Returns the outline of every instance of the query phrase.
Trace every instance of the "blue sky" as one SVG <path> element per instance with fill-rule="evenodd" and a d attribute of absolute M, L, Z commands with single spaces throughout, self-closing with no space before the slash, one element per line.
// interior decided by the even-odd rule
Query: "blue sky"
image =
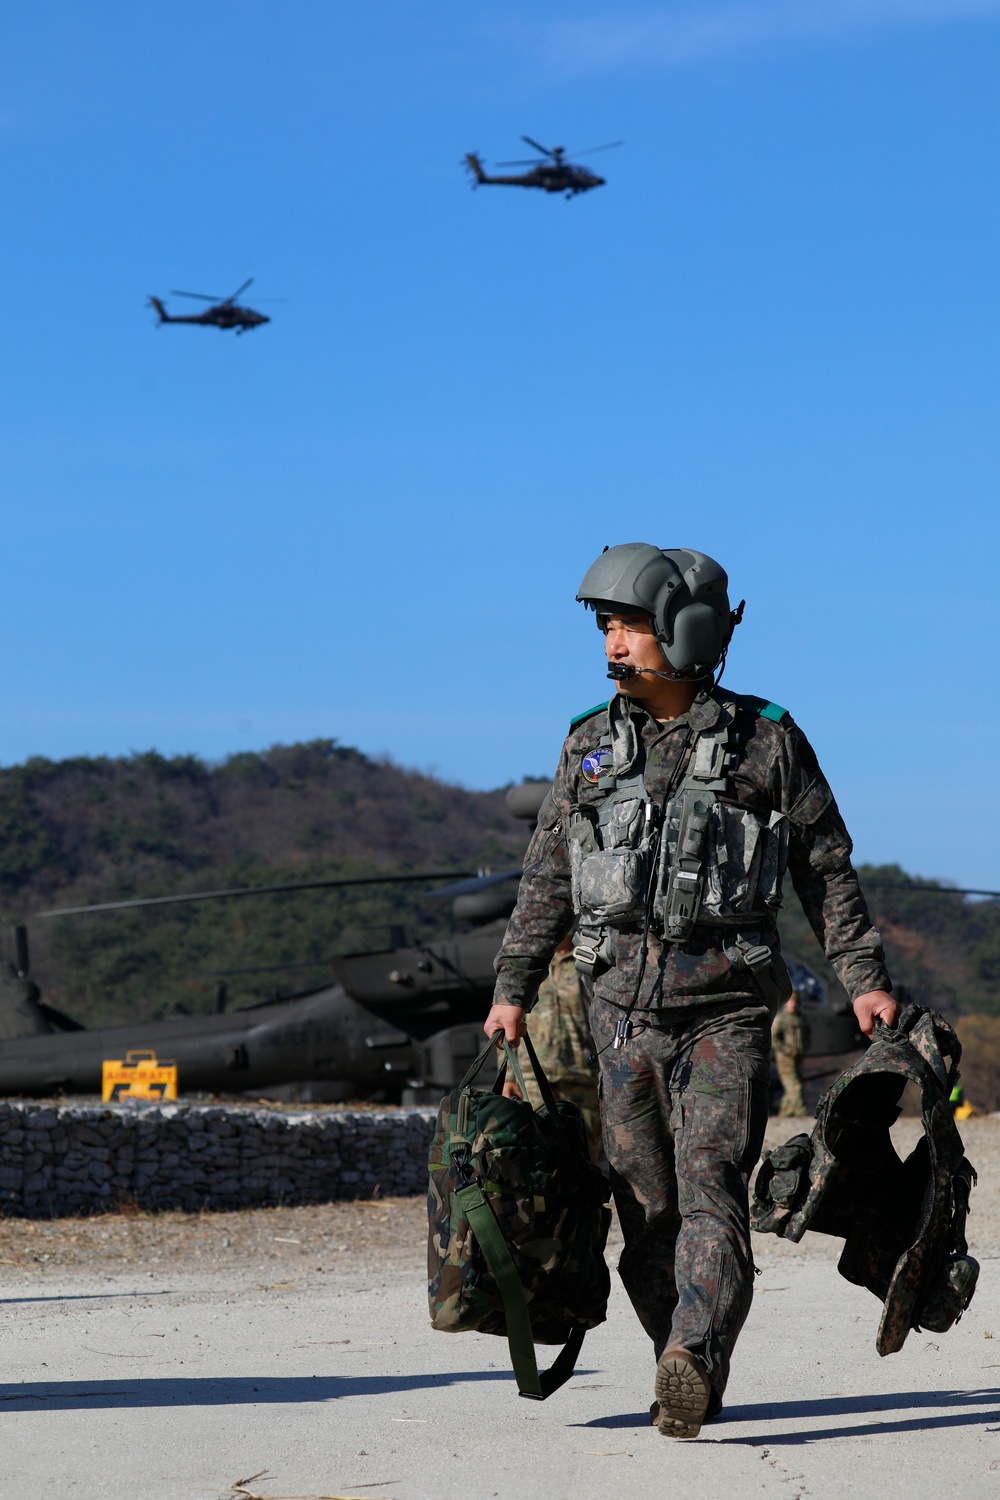
<path fill-rule="evenodd" d="M 814 742 L 853 830 L 859 855 L 967 884 L 998 886 L 996 634 L 1000 0 L 747 0 L 663 5 L 316 3 L 34 3 L 0 16 L 0 127 L 7 229 L 0 246 L 0 468 L 4 499 L 3 760 L 155 749 L 207 755 L 325 735 L 477 787 L 551 771 L 570 716 L 606 696 L 598 635 L 572 596 L 603 544 L 640 539 L 712 552 L 748 603 L 726 680 L 789 706 Z M 459 158 L 476 148 L 490 161 L 521 155 L 520 133 L 573 149 L 624 137 L 626 147 L 597 158 L 608 186 L 577 200 L 468 185 Z M 225 294 L 250 275 L 274 322 L 243 338 L 199 328 L 155 328 L 144 299 L 179 287 Z"/>

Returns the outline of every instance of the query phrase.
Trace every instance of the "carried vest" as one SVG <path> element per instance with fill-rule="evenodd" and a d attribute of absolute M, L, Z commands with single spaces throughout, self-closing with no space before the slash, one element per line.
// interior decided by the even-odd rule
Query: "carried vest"
<path fill-rule="evenodd" d="M 578 968 L 592 975 L 608 957 L 608 929 L 648 925 L 666 941 L 684 944 L 699 928 L 730 929 L 723 943 L 731 960 L 756 972 L 768 1002 L 774 1005 L 792 993 L 783 965 L 761 933 L 772 933 L 789 846 L 786 817 L 774 812 L 766 822 L 750 809 L 726 801 L 727 775 L 735 758 L 735 701 L 724 701 L 715 725 L 694 734 L 687 770 L 664 809 L 649 798 L 643 774 L 644 745 L 625 699 L 617 695 L 607 707 L 608 726 L 595 753 L 601 768 L 596 788 L 606 794 L 598 805 L 574 807 L 566 828 L 578 938 L 576 953 Z"/>
<path fill-rule="evenodd" d="M 977 1180 L 951 1113 L 950 1094 L 957 1083 L 961 1045 L 951 1026 L 937 1013 L 910 1004 L 892 1029 L 878 1021 L 873 1043 L 861 1060 L 840 1076 L 819 1104 L 812 1136 L 800 1135 L 765 1155 L 755 1185 L 751 1219 L 753 1228 L 798 1242 L 807 1230 L 839 1236 L 845 1241 L 838 1268 L 846 1279 L 873 1292 L 884 1304 L 876 1344 L 880 1356 L 899 1351 L 912 1327 L 942 1333 L 956 1323 L 972 1299 L 979 1273 L 978 1263 L 968 1255 L 965 1228 L 971 1188 Z M 904 1163 L 896 1154 L 889 1128 L 899 1116 L 899 1101 L 908 1080 L 919 1087 L 924 1135 Z"/>

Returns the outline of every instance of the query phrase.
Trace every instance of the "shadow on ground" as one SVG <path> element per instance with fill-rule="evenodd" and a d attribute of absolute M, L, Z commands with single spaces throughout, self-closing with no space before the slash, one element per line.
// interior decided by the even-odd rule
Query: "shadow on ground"
<path fill-rule="evenodd" d="M 180 1378 L 27 1382 L 16 1385 L 0 1385 L 0 1402 L 8 1410 L 35 1410 L 46 1406 L 56 1409 L 112 1409 L 261 1404 L 321 1403 L 349 1397 L 369 1397 L 444 1387 L 465 1382 L 513 1382 L 512 1372 L 493 1370 L 389 1376 L 334 1377 L 326 1376 L 300 1377 Z"/>
<path fill-rule="evenodd" d="M 727 1444 L 792 1446 L 837 1438 L 979 1425 L 1000 1420 L 1000 1388 L 964 1390 L 887 1393 L 741 1405 L 727 1408 L 719 1420 L 706 1428 L 705 1437 Z M 573 1426 L 588 1428 L 637 1428 L 650 1426 L 648 1410 L 641 1413 L 613 1414 Z M 762 1424 L 783 1426 L 811 1418 L 833 1418 L 847 1416 L 866 1417 L 864 1422 L 789 1431 L 760 1431 Z M 758 1429 L 755 1433 L 726 1435 L 726 1429 L 735 1423 L 752 1423 Z M 920 1407 L 925 1414 L 902 1419 L 881 1418 L 878 1414 L 910 1411 Z M 986 1406 L 993 1409 L 972 1411 L 967 1408 Z"/>

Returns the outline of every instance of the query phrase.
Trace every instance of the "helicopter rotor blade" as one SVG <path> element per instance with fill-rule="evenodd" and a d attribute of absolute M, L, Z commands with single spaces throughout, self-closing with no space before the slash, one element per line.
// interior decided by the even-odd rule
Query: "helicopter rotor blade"
<path fill-rule="evenodd" d="M 279 883 L 261 886 L 234 888 L 177 895 L 158 896 L 52 909 L 34 914 L 38 918 L 44 918 L 180 904 L 192 902 L 243 897 L 286 892 L 410 883 L 447 878 L 453 881 L 465 877 L 466 872 L 454 871 L 394 874 L 341 878 L 305 882 Z"/>
<path fill-rule="evenodd" d="M 521 866 L 514 869 L 458 880 L 441 888 L 421 893 L 428 896 L 448 898 L 474 893 L 512 879 L 520 879 L 523 871 Z"/>
<path fill-rule="evenodd" d="M 624 139 L 580 151 L 576 151 L 571 154 L 575 157 L 593 154 L 598 152 L 623 146 L 625 143 Z"/>
<path fill-rule="evenodd" d="M 548 164 L 545 158 L 534 158 L 522 160 L 497 162 L 495 165 L 502 167 L 527 166 L 536 166 Z"/>
<path fill-rule="evenodd" d="M 521 139 L 538 151 L 547 157 L 554 158 L 555 152 L 545 147 L 532 138 L 522 135 Z"/>
<path fill-rule="evenodd" d="M 219 303 L 222 299 L 216 296 L 212 296 L 205 294 L 198 294 L 177 290 L 172 290 L 169 295 L 180 296 L 215 303 Z"/>
<path fill-rule="evenodd" d="M 230 296 L 224 300 L 227 303 L 233 303 L 252 283 L 254 278 L 250 277 Z"/>

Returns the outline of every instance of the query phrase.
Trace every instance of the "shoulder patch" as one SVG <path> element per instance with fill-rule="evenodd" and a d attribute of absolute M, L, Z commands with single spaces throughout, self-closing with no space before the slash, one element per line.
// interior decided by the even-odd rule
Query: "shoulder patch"
<path fill-rule="evenodd" d="M 773 702 L 755 695 L 743 694 L 740 697 L 745 705 L 755 712 L 758 716 L 780 724 L 789 713 L 787 709 Z"/>
<path fill-rule="evenodd" d="M 600 712 L 608 707 L 610 700 L 607 700 L 594 706 L 572 718 L 570 722 L 570 732 L 574 729 L 581 723 L 592 716 Z"/>

